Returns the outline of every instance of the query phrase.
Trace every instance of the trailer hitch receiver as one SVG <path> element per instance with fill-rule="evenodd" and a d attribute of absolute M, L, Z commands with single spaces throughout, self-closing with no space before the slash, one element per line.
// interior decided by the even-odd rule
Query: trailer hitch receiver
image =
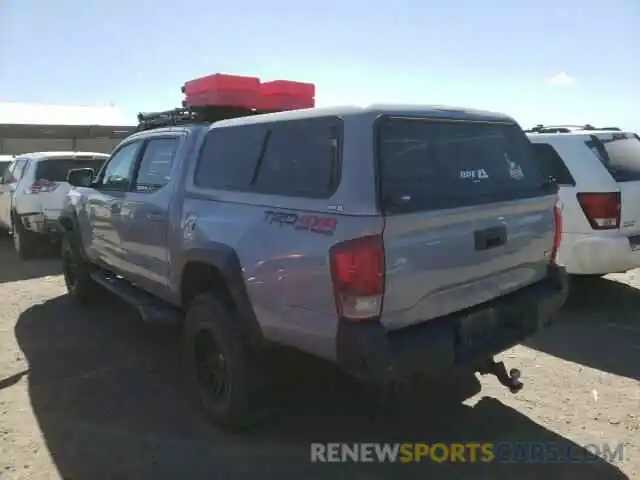
<path fill-rule="evenodd" d="M 506 365 L 502 362 L 497 362 L 492 359 L 486 359 L 480 366 L 477 371 L 482 375 L 494 375 L 500 383 L 508 388 L 511 393 L 517 393 L 523 388 L 523 384 L 520 380 L 521 374 L 520 370 L 516 369 L 512 369 L 507 372 Z"/>

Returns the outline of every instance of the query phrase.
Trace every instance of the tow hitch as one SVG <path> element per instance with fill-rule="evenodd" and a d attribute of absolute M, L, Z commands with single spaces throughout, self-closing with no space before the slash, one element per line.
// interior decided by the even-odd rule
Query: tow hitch
<path fill-rule="evenodd" d="M 492 359 L 488 359 L 481 364 L 477 371 L 482 375 L 494 375 L 500 383 L 508 388 L 511 393 L 517 393 L 523 388 L 523 384 L 520 380 L 521 374 L 520 370 L 516 369 L 512 369 L 507 372 L 506 365 L 502 362 L 497 362 Z"/>

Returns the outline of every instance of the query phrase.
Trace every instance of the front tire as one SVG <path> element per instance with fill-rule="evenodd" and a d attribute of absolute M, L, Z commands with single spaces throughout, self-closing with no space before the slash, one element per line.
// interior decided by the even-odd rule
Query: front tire
<path fill-rule="evenodd" d="M 249 364 L 248 349 L 237 327 L 238 319 L 211 292 L 197 296 L 188 309 L 185 321 L 183 345 L 188 378 L 204 411 L 214 423 L 226 430 L 236 432 L 246 429 L 254 418 L 251 406 L 251 397 L 255 389 Z"/>
<path fill-rule="evenodd" d="M 91 265 L 83 259 L 80 256 L 73 248 L 67 236 L 62 238 L 61 252 L 61 256 L 64 280 L 66 285 L 69 297 L 75 301 L 82 303 L 86 303 L 96 298 L 98 291 L 98 286 L 93 280 L 90 275 L 92 271 Z"/>

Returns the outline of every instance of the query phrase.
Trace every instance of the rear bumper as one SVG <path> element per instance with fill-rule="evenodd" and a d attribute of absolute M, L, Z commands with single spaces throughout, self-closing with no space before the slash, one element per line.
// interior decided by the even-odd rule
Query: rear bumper
<path fill-rule="evenodd" d="M 55 237 L 59 236 L 60 232 L 58 225 L 58 219 L 38 212 L 33 213 L 19 214 L 23 226 L 25 229 L 34 233 Z"/>
<path fill-rule="evenodd" d="M 552 323 L 554 315 L 566 300 L 568 292 L 567 274 L 564 268 L 550 267 L 548 276 L 542 281 L 513 293 L 478 306 L 396 331 L 387 332 L 378 320 L 359 324 L 340 319 L 337 341 L 338 362 L 346 371 L 359 378 L 377 382 L 396 380 L 416 374 L 439 377 L 457 370 L 472 369 L 480 362 L 521 342 L 542 328 Z M 478 315 L 484 315 L 479 324 L 481 336 L 463 335 L 463 323 Z"/>
<path fill-rule="evenodd" d="M 567 272 L 571 274 L 602 274 L 617 273 L 640 267 L 640 250 L 633 250 L 629 237 L 622 235 L 579 234 L 563 233 L 558 259 L 559 263 L 566 266 Z"/>

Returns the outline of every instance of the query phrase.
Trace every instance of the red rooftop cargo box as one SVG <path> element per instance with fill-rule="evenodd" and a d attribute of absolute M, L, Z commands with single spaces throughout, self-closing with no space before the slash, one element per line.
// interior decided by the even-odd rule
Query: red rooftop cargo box
<path fill-rule="evenodd" d="M 215 74 L 191 80 L 186 82 L 182 89 L 185 96 L 185 100 L 188 105 L 195 106 L 222 106 L 256 108 L 260 101 L 261 93 L 261 86 L 259 78 L 246 76 L 222 74 Z"/>
<path fill-rule="evenodd" d="M 307 108 L 313 108 L 315 105 L 315 85 L 310 83 L 299 82 L 284 80 L 276 80 L 261 83 L 260 88 L 261 97 L 260 102 L 260 109 L 273 111 L 282 110 L 289 110 Z"/>

